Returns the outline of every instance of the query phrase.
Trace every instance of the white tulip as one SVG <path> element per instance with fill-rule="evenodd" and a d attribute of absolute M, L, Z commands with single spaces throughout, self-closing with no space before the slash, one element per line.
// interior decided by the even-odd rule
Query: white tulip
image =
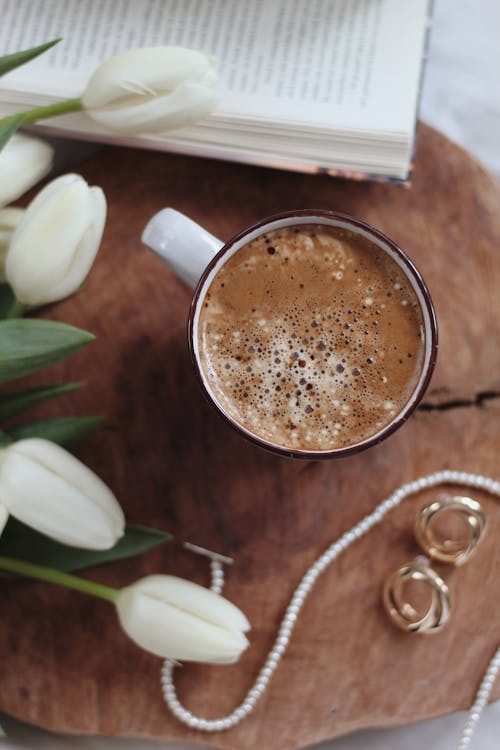
<path fill-rule="evenodd" d="M 24 209 L 12 207 L 7 207 L 0 210 L 0 282 L 5 281 L 5 261 L 8 248 L 14 231 L 18 225 L 24 213 Z"/>
<path fill-rule="evenodd" d="M 61 447 L 45 439 L 31 438 L 13 443 L 0 452 L 0 530 L 9 514 L 31 527 L 64 544 L 87 549 L 107 549 L 113 546 L 124 533 L 124 518 L 122 510 L 114 495 L 101 479 L 76 458 Z"/>
<path fill-rule="evenodd" d="M 136 644 L 155 655 L 165 658 L 213 663 L 233 663 L 249 645 L 244 633 L 250 628 L 247 618 L 237 607 L 221 596 L 208 589 L 186 580 L 168 575 L 151 575 L 119 591 L 116 603 L 120 623 L 125 631 Z"/>
<path fill-rule="evenodd" d="M 0 208 L 14 201 L 32 187 L 50 171 L 53 159 L 53 148 L 48 144 L 40 139 L 22 134 L 14 134 L 0 153 Z"/>
<path fill-rule="evenodd" d="M 208 115 L 216 107 L 218 96 L 215 88 L 217 80 L 213 59 L 198 51 L 177 47 L 160 47 L 133 49 L 110 58 L 97 68 L 92 76 L 82 97 L 83 105 L 90 117 L 110 130 L 128 134 L 160 132 L 177 128 L 187 125 Z"/>
<path fill-rule="evenodd" d="M 40 305 L 61 299 L 75 292 L 80 286 L 89 272 L 100 245 L 106 217 L 106 201 L 103 191 L 98 187 L 89 187 L 84 179 L 76 174 L 66 174 L 54 180 L 44 187 L 29 205 L 11 240 L 6 259 L 6 277 L 19 301 L 31 305 Z"/>

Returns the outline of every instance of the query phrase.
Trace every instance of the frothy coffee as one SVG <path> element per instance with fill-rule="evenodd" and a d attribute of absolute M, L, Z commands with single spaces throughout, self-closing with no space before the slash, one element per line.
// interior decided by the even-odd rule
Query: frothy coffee
<path fill-rule="evenodd" d="M 218 271 L 205 297 L 199 317 L 198 338 L 201 365 L 209 387 L 220 406 L 243 428 L 270 443 L 293 450 L 326 451 L 355 445 L 370 438 L 392 422 L 410 400 L 421 374 L 424 357 L 424 327 L 421 309 L 414 290 L 399 265 L 371 240 L 347 229 L 318 224 L 303 224 L 266 232 L 237 251 Z"/>

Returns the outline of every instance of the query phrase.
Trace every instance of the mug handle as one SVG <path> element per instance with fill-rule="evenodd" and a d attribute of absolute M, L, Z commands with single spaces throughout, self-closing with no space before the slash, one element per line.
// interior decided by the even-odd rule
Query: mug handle
<path fill-rule="evenodd" d="M 171 208 L 165 208 L 153 216 L 145 227 L 141 238 L 143 243 L 147 246 L 170 267 L 181 280 L 194 289 L 202 274 L 210 261 L 223 246 L 223 242 L 183 214 Z"/>

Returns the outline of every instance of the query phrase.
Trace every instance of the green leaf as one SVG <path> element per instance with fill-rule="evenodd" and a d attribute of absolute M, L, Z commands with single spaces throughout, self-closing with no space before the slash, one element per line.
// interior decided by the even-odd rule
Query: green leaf
<path fill-rule="evenodd" d="M 0 398 L 0 421 L 7 419 L 23 412 L 47 400 L 81 389 L 86 384 L 83 382 L 72 382 L 68 383 L 37 387 L 27 390 L 10 393 Z"/>
<path fill-rule="evenodd" d="M 5 447 L 13 442 L 13 438 L 10 437 L 7 433 L 2 430 L 0 430 L 0 449 L 4 448 Z"/>
<path fill-rule="evenodd" d="M 21 125 L 23 121 L 23 115 L 19 114 L 8 118 L 0 125 L 0 153 L 11 137 Z"/>
<path fill-rule="evenodd" d="M 100 564 L 136 556 L 170 540 L 172 536 L 166 532 L 144 526 L 127 524 L 124 535 L 113 548 L 106 550 L 84 550 L 61 544 L 24 525 L 11 517 L 8 522 L 0 539 L 0 555 L 9 556 L 36 564 L 52 567 L 65 572 L 96 566 Z"/>
<path fill-rule="evenodd" d="M 39 370 L 67 357 L 94 339 L 93 335 L 85 331 L 69 325 L 53 321 L 29 319 L 0 320 L 0 384 Z"/>
<path fill-rule="evenodd" d="M 6 317 L 11 309 L 16 298 L 9 284 L 5 282 L 0 284 L 0 319 Z"/>
<path fill-rule="evenodd" d="M 42 438 L 59 444 L 65 447 L 73 445 L 84 438 L 102 423 L 103 417 L 96 415 L 89 416 L 63 417 L 37 421 L 12 428 L 7 433 L 3 433 L 10 441 L 28 438 Z M 0 432 L 0 448 L 2 444 L 2 435 Z"/>
<path fill-rule="evenodd" d="M 0 56 L 0 76 L 2 76 L 14 69 L 21 66 L 40 55 L 61 41 L 61 37 L 35 47 L 2 56 Z"/>

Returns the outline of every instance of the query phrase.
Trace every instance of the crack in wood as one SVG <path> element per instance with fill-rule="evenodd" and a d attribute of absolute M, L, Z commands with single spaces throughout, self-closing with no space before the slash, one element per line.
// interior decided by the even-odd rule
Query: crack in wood
<path fill-rule="evenodd" d="M 500 397 L 500 392 L 494 391 L 486 391 L 477 393 L 473 399 L 457 399 L 435 404 L 429 403 L 423 403 L 418 408 L 419 411 L 445 411 L 457 408 L 472 407 L 476 406 L 482 408 L 486 402 L 493 400 Z"/>
<path fill-rule="evenodd" d="M 500 398 L 500 391 L 485 391 L 477 393 L 473 399 L 455 399 L 435 404 L 431 403 L 422 403 L 417 407 L 417 411 L 431 412 L 438 411 L 446 411 L 457 408 L 474 407 L 483 408 L 484 404 L 489 401 Z M 299 470 L 300 474 L 319 468 L 321 464 L 318 460 L 310 460 Z"/>

